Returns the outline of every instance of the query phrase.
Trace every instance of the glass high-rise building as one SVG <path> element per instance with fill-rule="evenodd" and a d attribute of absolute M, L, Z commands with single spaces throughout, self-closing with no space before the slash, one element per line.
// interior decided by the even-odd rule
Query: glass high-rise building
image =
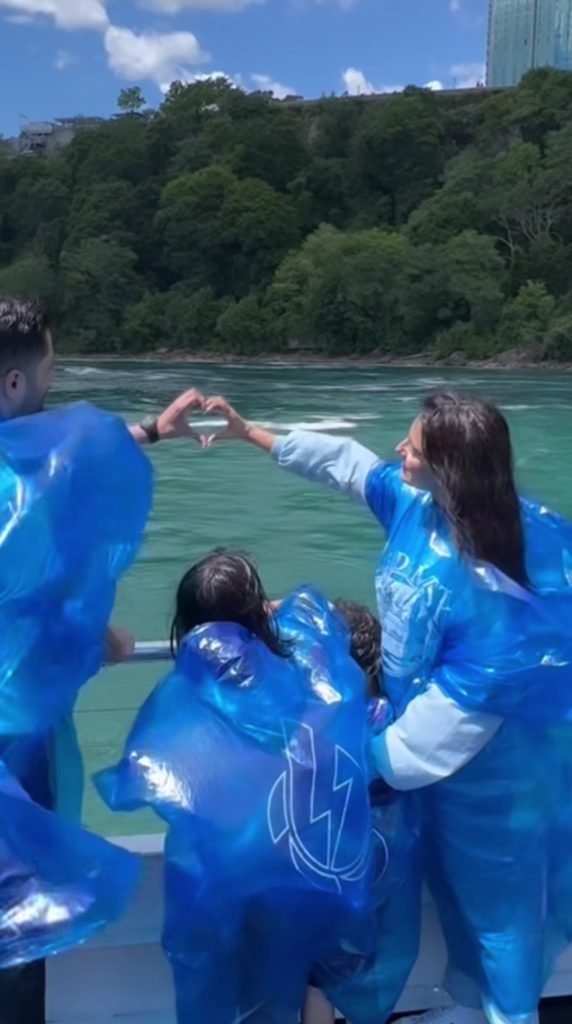
<path fill-rule="evenodd" d="M 525 73 L 533 68 L 549 66 L 572 71 L 572 0 L 489 0 L 489 29 L 487 83 L 491 86 L 508 86 L 517 85 Z"/>

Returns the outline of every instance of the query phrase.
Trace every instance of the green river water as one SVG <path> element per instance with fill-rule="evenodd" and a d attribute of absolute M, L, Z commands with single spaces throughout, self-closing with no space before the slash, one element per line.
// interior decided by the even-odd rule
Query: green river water
<path fill-rule="evenodd" d="M 132 422 L 162 407 L 182 390 L 195 384 L 208 394 L 223 393 L 246 415 L 282 433 L 295 426 L 347 433 L 386 456 L 406 431 L 423 396 L 438 386 L 454 386 L 490 398 L 504 408 L 513 429 L 520 488 L 572 519 L 572 377 L 566 374 L 353 368 L 207 366 L 160 364 L 66 365 L 58 369 L 54 398 L 57 404 L 84 399 L 126 416 Z M 196 445 L 179 442 L 158 447 L 152 454 L 156 472 L 155 508 L 139 560 L 122 585 L 114 621 L 132 630 L 139 639 L 165 639 L 168 633 L 176 585 L 185 568 L 215 545 L 229 545 L 250 552 L 257 561 L 269 593 L 278 597 L 305 580 L 316 584 L 332 597 L 343 596 L 373 603 L 373 571 L 383 538 L 373 519 L 350 502 L 287 476 L 261 453 L 242 445 L 228 443 L 203 454 Z M 135 711 L 160 673 L 161 665 L 125 667 L 104 673 L 85 688 L 78 705 L 77 722 L 88 774 L 116 759 Z M 84 817 L 90 826 L 109 835 L 159 831 L 154 815 L 110 816 L 88 784 Z"/>

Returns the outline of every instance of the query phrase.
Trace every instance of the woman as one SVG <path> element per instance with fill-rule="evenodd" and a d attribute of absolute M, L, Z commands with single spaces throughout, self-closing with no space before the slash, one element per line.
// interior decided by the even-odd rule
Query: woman
<path fill-rule="evenodd" d="M 221 398 L 210 399 L 204 409 L 224 414 L 228 423 L 218 439 L 243 439 L 271 453 L 281 467 L 344 492 L 370 508 L 389 538 L 375 578 L 382 628 L 384 681 L 398 718 L 373 744 L 378 773 L 396 789 L 424 788 L 427 869 L 447 941 L 450 960 L 446 986 L 456 1006 L 426 1016 L 437 1024 L 536 1024 L 538 999 L 556 957 L 572 937 L 572 828 L 569 814 L 570 742 L 567 723 L 572 716 L 572 639 L 569 625 L 572 602 L 572 527 L 543 508 L 519 500 L 514 483 L 510 433 L 501 412 L 487 403 L 442 393 L 428 400 L 398 450 L 402 466 L 387 464 L 354 441 L 295 431 L 283 440 L 245 421 Z"/>
<path fill-rule="evenodd" d="M 255 567 L 239 553 L 215 551 L 185 574 L 178 589 L 172 636 L 177 655 L 176 667 L 158 686 L 138 714 L 120 764 L 98 776 L 98 788 L 111 808 L 131 810 L 148 804 L 167 822 L 164 947 L 173 969 L 179 1022 L 295 1024 L 310 972 L 315 962 L 328 961 L 346 937 L 352 949 L 368 953 L 373 933 L 371 823 L 366 774 L 367 709 L 364 676 L 350 655 L 350 632 L 334 608 L 311 588 L 294 592 L 274 615 Z"/>

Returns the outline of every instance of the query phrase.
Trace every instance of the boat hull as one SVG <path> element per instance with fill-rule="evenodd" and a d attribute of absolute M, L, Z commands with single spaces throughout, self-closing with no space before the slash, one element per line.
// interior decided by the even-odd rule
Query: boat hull
<path fill-rule="evenodd" d="M 51 1024 L 140 1024 L 176 1024 L 173 989 L 169 967 L 162 953 L 160 939 L 163 909 L 162 853 L 163 841 L 161 836 L 139 836 L 113 841 L 144 856 L 145 865 L 144 877 L 136 896 L 124 918 L 82 947 L 52 960 L 48 963 L 48 992 L 47 1021 Z M 423 931 L 420 955 L 398 1008 L 400 1012 L 421 1010 L 446 1003 L 448 998 L 439 988 L 445 964 L 445 949 L 434 906 L 427 894 L 424 901 Z M 572 996 L 572 947 L 563 956 L 546 992 L 546 996 Z"/>

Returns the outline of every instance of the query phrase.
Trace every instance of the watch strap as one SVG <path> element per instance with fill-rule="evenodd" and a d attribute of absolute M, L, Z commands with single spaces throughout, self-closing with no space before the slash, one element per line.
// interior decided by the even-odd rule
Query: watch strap
<path fill-rule="evenodd" d="M 155 444 L 159 442 L 160 438 L 157 418 L 150 416 L 144 419 L 139 425 L 145 434 L 150 444 Z"/>

